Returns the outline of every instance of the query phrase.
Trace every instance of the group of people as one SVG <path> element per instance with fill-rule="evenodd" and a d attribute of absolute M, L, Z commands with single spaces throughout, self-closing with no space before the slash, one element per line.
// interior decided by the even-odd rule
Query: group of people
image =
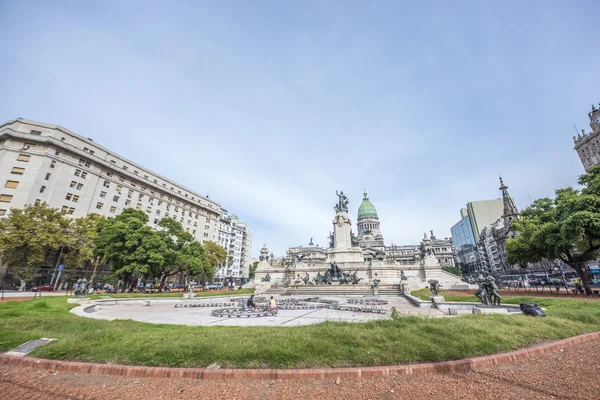
<path fill-rule="evenodd" d="M 258 307 L 257 306 L 254 301 L 254 295 L 252 294 L 247 301 L 246 306 L 249 309 L 255 309 Z M 277 308 L 276 301 L 273 296 L 271 296 L 269 302 L 269 308 L 270 310 L 274 310 Z"/>

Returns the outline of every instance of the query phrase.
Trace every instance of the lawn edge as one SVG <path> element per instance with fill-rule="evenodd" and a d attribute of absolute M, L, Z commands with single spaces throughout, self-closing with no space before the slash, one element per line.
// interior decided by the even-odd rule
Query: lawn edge
<path fill-rule="evenodd" d="M 500 353 L 486 356 L 474 357 L 451 361 L 372 367 L 328 368 L 302 369 L 224 369 L 151 367 L 78 362 L 11 356 L 4 353 L 0 354 L 0 365 L 27 367 L 56 371 L 102 375 L 115 375 L 142 378 L 182 378 L 216 380 L 270 380 L 274 379 L 321 380 L 341 378 L 362 378 L 401 375 L 407 376 L 429 374 L 451 373 L 462 372 L 520 361 L 541 355 L 561 350 L 570 346 L 593 341 L 600 340 L 600 332 L 592 332 L 557 341 L 551 342 L 506 353 Z"/>

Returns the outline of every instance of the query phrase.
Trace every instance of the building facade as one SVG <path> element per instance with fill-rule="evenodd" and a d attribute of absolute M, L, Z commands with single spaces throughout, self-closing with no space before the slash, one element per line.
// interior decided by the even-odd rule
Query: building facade
<path fill-rule="evenodd" d="M 384 238 L 380 230 L 380 221 L 375 207 L 369 200 L 366 190 L 364 190 L 363 199 L 358 210 L 357 221 L 358 243 L 361 248 L 370 248 L 382 251 L 384 250 Z"/>
<path fill-rule="evenodd" d="M 494 273 L 517 271 L 520 267 L 511 265 L 507 262 L 505 248 L 506 242 L 509 238 L 513 237 L 517 234 L 512 228 L 512 223 L 519 215 L 519 211 L 513 199 L 508 192 L 508 188 L 500 176 L 500 189 L 502 193 L 503 211 L 502 216 L 493 223 L 485 227 L 482 231 L 478 239 L 478 248 L 479 256 L 483 270 Z"/>
<path fill-rule="evenodd" d="M 454 246 L 454 257 L 456 262 L 462 269 L 464 274 L 470 275 L 481 268 L 480 254 L 478 250 L 478 241 L 482 230 L 488 225 L 492 224 L 503 214 L 503 199 L 476 201 L 467 203 L 466 208 L 460 209 L 461 220 L 451 228 L 451 233 Z"/>
<path fill-rule="evenodd" d="M 160 219 L 166 217 L 175 219 L 199 242 L 214 241 L 233 251 L 232 256 L 237 263 L 235 270 L 239 276 L 247 276 L 250 257 L 251 234 L 249 228 L 238 220 L 230 222 L 231 237 L 219 243 L 219 238 L 223 237 L 222 210 L 220 204 L 203 195 L 174 182 L 123 157 L 93 141 L 60 126 L 25 120 L 20 118 L 0 125 L 0 217 L 10 212 L 10 208 L 21 208 L 27 204 L 44 202 L 75 218 L 95 213 L 109 217 L 117 214 L 126 208 L 135 208 L 147 212 L 150 226 L 156 227 Z"/>
<path fill-rule="evenodd" d="M 232 281 L 238 283 L 249 277 L 249 268 L 251 260 L 251 249 L 252 237 L 250 228 L 236 216 L 229 216 L 226 210 L 223 210 L 223 214 L 221 215 L 216 243 L 226 249 L 228 254 L 228 261 L 218 269 L 215 274 L 215 279 L 221 281 L 227 282 Z"/>
<path fill-rule="evenodd" d="M 582 134 L 573 137 L 575 147 L 574 147 L 586 171 L 600 163 L 600 103 L 598 109 L 592 104 L 592 109 L 588 114 L 590 122 L 589 125 L 592 131 L 588 132 L 582 129 Z"/>

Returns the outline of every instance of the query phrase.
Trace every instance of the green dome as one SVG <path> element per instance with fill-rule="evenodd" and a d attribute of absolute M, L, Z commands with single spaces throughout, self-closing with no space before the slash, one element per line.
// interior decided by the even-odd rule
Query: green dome
<path fill-rule="evenodd" d="M 358 219 L 369 217 L 378 217 L 376 209 L 373 204 L 369 201 L 366 190 L 365 189 L 363 200 L 359 207 L 358 212 Z"/>

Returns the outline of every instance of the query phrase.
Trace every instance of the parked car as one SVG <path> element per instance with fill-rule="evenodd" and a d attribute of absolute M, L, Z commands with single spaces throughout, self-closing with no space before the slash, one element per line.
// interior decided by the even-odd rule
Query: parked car
<path fill-rule="evenodd" d="M 46 284 L 48 285 L 34 286 L 30 289 L 34 292 L 43 291 L 53 291 L 55 287 L 55 285 L 50 284 Z"/>
<path fill-rule="evenodd" d="M 208 284 L 208 289 L 211 290 L 218 290 L 223 288 L 223 283 L 221 282 L 214 282 L 209 285 Z"/>

